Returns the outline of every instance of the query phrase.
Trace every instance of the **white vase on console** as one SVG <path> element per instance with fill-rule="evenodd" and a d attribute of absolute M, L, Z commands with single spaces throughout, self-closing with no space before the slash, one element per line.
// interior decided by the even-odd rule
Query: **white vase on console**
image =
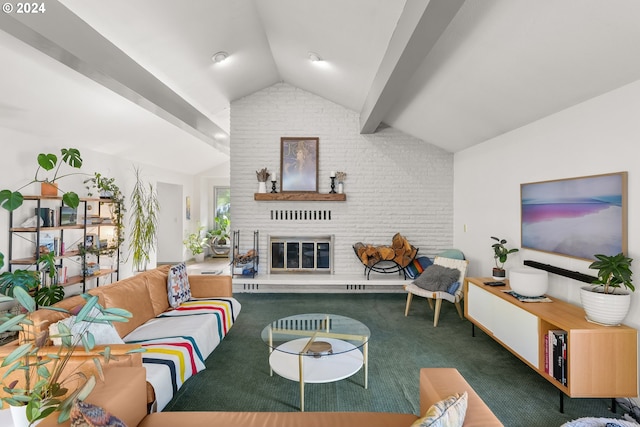
<path fill-rule="evenodd" d="M 259 182 L 258 193 L 266 193 L 266 182 Z"/>

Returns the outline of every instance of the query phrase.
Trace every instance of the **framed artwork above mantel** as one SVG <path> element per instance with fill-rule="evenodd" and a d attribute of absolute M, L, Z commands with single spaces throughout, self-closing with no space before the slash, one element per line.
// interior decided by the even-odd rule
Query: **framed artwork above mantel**
<path fill-rule="evenodd" d="M 282 193 L 293 192 L 318 192 L 318 152 L 319 138 L 315 137 L 281 137 L 281 164 L 280 177 L 281 177 L 280 188 Z"/>

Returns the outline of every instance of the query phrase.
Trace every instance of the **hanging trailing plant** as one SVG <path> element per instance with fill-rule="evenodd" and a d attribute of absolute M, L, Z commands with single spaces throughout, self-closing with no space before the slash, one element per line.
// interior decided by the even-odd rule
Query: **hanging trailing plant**
<path fill-rule="evenodd" d="M 136 182 L 131 194 L 131 225 L 130 254 L 132 258 L 134 269 L 138 271 L 142 271 L 146 269 L 146 265 L 150 260 L 150 254 L 155 245 L 157 233 L 159 205 L 156 192 L 152 184 L 145 184 L 142 180 L 140 169 L 134 166 L 134 173 L 136 178 Z"/>

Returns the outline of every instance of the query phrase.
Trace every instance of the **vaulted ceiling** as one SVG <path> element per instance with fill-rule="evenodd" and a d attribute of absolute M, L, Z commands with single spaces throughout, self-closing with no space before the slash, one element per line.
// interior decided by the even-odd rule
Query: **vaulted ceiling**
<path fill-rule="evenodd" d="M 453 153 L 640 79 L 640 3 L 636 0 L 248 0 L 63 0 L 46 2 L 43 14 L 4 13 L 0 15 L 0 77 L 0 126 L 8 133 L 26 134 L 43 141 L 92 149 L 171 169 L 175 167 L 168 153 L 178 150 L 193 162 L 191 171 L 203 171 L 228 160 L 229 146 L 234 141 L 229 132 L 230 102 L 281 81 L 316 94 L 361 114 L 361 132 L 372 133 L 382 122 Z M 210 58 L 218 51 L 229 52 L 228 60 L 215 64 Z M 311 51 L 325 60 L 319 63 L 308 60 Z"/>

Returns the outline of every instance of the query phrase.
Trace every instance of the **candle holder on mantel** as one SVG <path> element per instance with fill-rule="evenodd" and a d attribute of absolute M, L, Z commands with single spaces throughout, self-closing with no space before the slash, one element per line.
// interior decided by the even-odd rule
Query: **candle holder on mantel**
<path fill-rule="evenodd" d="M 332 176 L 330 177 L 331 181 L 331 192 L 330 190 L 329 194 L 336 194 L 335 187 L 335 176 Z"/>
<path fill-rule="evenodd" d="M 276 183 L 277 181 L 275 180 L 270 181 L 272 182 L 272 186 L 271 193 L 277 193 L 276 188 Z"/>

